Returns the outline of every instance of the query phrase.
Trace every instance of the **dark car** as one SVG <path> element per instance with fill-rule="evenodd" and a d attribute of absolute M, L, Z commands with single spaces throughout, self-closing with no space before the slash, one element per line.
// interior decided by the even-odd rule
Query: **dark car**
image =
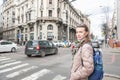
<path fill-rule="evenodd" d="M 57 54 L 58 53 L 58 49 L 51 41 L 45 40 L 31 40 L 27 42 L 25 46 L 25 54 L 29 57 L 31 57 L 33 55 L 41 55 L 39 56 L 43 57 L 47 54 Z"/>
<path fill-rule="evenodd" d="M 100 45 L 98 41 L 92 41 L 92 47 L 95 48 L 100 48 Z"/>

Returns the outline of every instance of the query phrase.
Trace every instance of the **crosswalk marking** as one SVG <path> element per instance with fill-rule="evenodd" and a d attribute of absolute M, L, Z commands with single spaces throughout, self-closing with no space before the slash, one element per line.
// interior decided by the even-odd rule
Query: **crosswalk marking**
<path fill-rule="evenodd" d="M 0 57 L 0 59 L 7 58 L 5 57 Z"/>
<path fill-rule="evenodd" d="M 40 71 L 33 74 L 25 78 L 21 79 L 22 80 L 36 80 L 40 77 L 44 76 L 46 74 L 51 72 L 51 71 L 47 69 L 42 69 L 44 70 L 40 70 Z"/>
<path fill-rule="evenodd" d="M 22 64 L 14 67 L 1 70 L 0 69 L 0 74 L 3 73 L 16 69 L 29 65 L 28 63 L 24 63 L 26 64 Z"/>
<path fill-rule="evenodd" d="M 15 60 L 9 60 L 7 61 L 2 61 L 1 64 L 7 63 L 10 62 L 17 61 Z"/>
<path fill-rule="evenodd" d="M 13 60 L 10 58 L 4 57 L 0 57 L 0 75 L 3 73 L 7 72 L 11 72 L 3 77 L 6 77 L 6 79 L 14 79 L 16 77 L 23 76 L 21 74 L 29 73 L 29 71 L 39 68 L 38 66 L 30 66 L 25 68 L 25 66 L 28 66 L 30 64 L 26 63 L 22 63 L 22 61 Z M 39 71 L 25 77 L 22 77 L 24 78 L 20 80 L 37 80 L 41 78 L 42 77 L 46 76 L 46 74 L 53 73 L 51 70 L 47 69 L 43 69 Z M 54 76 L 52 80 L 64 80 L 68 78 L 65 76 L 57 75 L 55 76 Z M 13 72 L 14 69 L 15 72 Z M 20 70 L 17 70 L 18 69 Z"/>
<path fill-rule="evenodd" d="M 12 78 L 19 75 L 28 71 L 31 70 L 38 68 L 37 66 L 34 66 L 24 69 L 11 73 L 6 76 L 8 78 Z"/>
<path fill-rule="evenodd" d="M 17 61 L 15 62 L 14 62 L 2 65 L 1 67 L 0 65 L 0 68 L 3 68 L 9 66 L 16 64 L 21 63 L 21 61 Z"/>
<path fill-rule="evenodd" d="M 65 80 L 66 78 L 66 77 L 59 75 L 58 75 L 52 80 Z"/>
<path fill-rule="evenodd" d="M 0 61 L 8 60 L 12 58 L 4 58 L 6 59 L 2 58 L 4 59 L 0 59 Z"/>

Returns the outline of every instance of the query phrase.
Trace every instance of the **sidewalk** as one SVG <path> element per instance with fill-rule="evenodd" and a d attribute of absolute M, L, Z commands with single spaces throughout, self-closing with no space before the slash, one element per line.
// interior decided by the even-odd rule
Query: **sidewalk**
<path fill-rule="evenodd" d="M 105 72 L 103 80 L 120 80 L 120 76 L 110 74 L 106 74 Z M 120 54 L 120 48 L 116 47 L 118 48 L 105 47 L 103 44 L 103 50 L 106 50 L 110 52 L 108 53 L 111 53 Z"/>
<path fill-rule="evenodd" d="M 120 80 L 120 76 L 113 75 L 109 74 L 105 74 L 103 80 Z"/>

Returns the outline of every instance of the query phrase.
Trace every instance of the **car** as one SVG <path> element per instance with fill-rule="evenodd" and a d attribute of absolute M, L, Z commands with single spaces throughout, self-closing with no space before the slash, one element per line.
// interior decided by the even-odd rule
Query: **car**
<path fill-rule="evenodd" d="M 92 47 L 95 48 L 100 48 L 100 45 L 98 41 L 92 41 Z"/>
<path fill-rule="evenodd" d="M 25 54 L 29 57 L 31 57 L 33 55 L 41 55 L 39 56 L 43 57 L 48 54 L 57 54 L 58 52 L 58 48 L 54 45 L 52 41 L 44 40 L 31 40 L 27 41 L 27 42 L 25 46 Z"/>
<path fill-rule="evenodd" d="M 52 41 L 55 46 L 58 47 L 59 43 L 58 41 Z"/>
<path fill-rule="evenodd" d="M 5 40 L 0 40 L 0 52 L 16 52 L 17 48 L 17 44 L 11 41 Z"/>

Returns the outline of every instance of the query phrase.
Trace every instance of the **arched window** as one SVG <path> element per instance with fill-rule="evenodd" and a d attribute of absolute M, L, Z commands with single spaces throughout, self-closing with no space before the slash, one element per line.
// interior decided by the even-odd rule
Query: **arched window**
<path fill-rule="evenodd" d="M 52 4 L 52 0 L 49 0 L 49 4 Z"/>
<path fill-rule="evenodd" d="M 53 25 L 49 24 L 51 25 L 48 25 L 47 30 L 53 30 Z"/>

